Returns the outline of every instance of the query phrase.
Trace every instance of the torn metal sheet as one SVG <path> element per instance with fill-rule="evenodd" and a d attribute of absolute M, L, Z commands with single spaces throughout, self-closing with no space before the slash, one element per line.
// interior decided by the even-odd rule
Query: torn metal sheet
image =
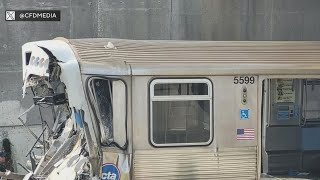
<path fill-rule="evenodd" d="M 59 162 L 58 162 L 53 166 L 54 168 L 52 172 L 49 175 L 47 179 L 59 179 L 63 180 L 64 179 L 66 180 L 71 179 L 75 179 L 75 178 L 83 173 L 85 173 L 83 169 L 83 167 L 88 161 L 87 157 L 84 156 L 80 154 L 82 149 L 81 140 L 83 138 L 78 138 L 77 141 L 72 150 L 64 159 Z"/>
<path fill-rule="evenodd" d="M 72 133 L 73 129 L 73 122 L 70 118 L 66 123 L 65 127 L 61 135 L 58 139 L 53 140 L 52 144 L 46 153 L 43 157 L 38 164 L 38 165 L 35 171 L 35 174 L 40 174 L 41 171 L 42 173 L 43 168 L 45 168 L 48 163 L 51 159 L 56 153 L 57 151 L 64 142 L 69 138 Z"/>
<path fill-rule="evenodd" d="M 98 165 L 99 161 L 97 156 L 99 150 L 92 147 L 98 147 L 95 128 L 91 120 L 87 103 L 82 86 L 81 76 L 79 66 L 73 51 L 67 43 L 56 40 L 50 41 L 43 41 L 27 43 L 22 47 L 23 81 L 23 97 L 25 96 L 26 88 L 30 88 L 34 96 L 34 104 L 30 107 L 39 106 L 52 108 L 52 119 L 44 119 L 45 125 L 48 130 L 44 136 L 45 140 L 40 147 L 44 150 L 44 155 L 37 158 L 33 157 L 30 162 L 37 166 L 33 172 L 26 175 L 25 179 L 71 179 L 79 179 L 80 175 L 82 179 L 90 179 L 99 173 Z M 35 134 L 36 139 L 41 140 Z M 49 123 L 46 121 L 54 121 Z M 59 172 L 59 175 L 54 173 Z M 48 124 L 51 124 L 50 128 Z"/>
<path fill-rule="evenodd" d="M 47 108 L 52 111 L 48 120 L 39 112 L 44 126 L 45 132 L 42 138 L 37 137 L 36 145 L 41 138 L 41 146 L 37 146 L 43 149 L 43 154 L 36 154 L 30 153 L 30 159 L 28 169 L 32 172 L 25 176 L 25 179 L 63 179 L 74 180 L 79 179 L 83 180 L 92 179 L 116 179 L 127 180 L 131 179 L 131 167 L 132 155 L 128 152 L 129 147 L 128 132 L 127 127 L 128 119 L 127 106 L 128 102 L 127 89 L 127 83 L 121 79 L 114 79 L 110 80 L 103 78 L 96 78 L 89 90 L 80 70 L 79 57 L 71 45 L 65 40 L 58 39 L 54 40 L 31 42 L 23 45 L 22 50 L 23 82 L 23 98 L 28 87 L 33 94 L 33 106 L 38 106 L 43 108 Z M 120 63 L 117 67 L 113 67 L 115 72 L 119 70 L 118 66 L 126 67 L 125 74 L 129 73 L 129 67 L 124 63 Z M 105 44 L 105 49 L 112 50 L 117 50 L 117 47 L 112 43 Z"/>

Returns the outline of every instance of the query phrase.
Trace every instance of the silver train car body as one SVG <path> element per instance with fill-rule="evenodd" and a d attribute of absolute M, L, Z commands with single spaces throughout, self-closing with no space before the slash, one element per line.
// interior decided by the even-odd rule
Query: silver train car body
<path fill-rule="evenodd" d="M 299 171 L 303 165 L 291 166 L 278 160 L 281 167 L 271 167 L 275 157 L 274 154 L 285 158 L 289 152 L 297 152 L 298 157 L 302 154 L 301 148 L 292 149 L 280 146 L 288 140 L 278 142 L 274 139 L 292 135 L 290 120 L 294 115 L 284 113 L 286 106 L 277 115 L 288 119 L 273 127 L 281 129 L 271 134 L 280 133 L 278 137 L 274 137 L 271 143 L 267 140 L 268 128 L 272 126 L 272 108 L 276 106 L 272 99 L 275 95 L 279 104 L 288 103 L 297 102 L 305 84 L 315 82 L 315 88 L 320 77 L 320 42 L 309 42 L 253 41 L 249 42 L 197 41 L 130 40 L 101 38 L 97 39 L 73 39 L 57 38 L 53 40 L 32 42 L 23 45 L 22 51 L 24 88 L 35 86 L 31 81 L 32 77 L 50 77 L 53 72 L 49 70 L 52 65 L 50 55 L 55 57 L 60 68 L 60 79 L 65 85 L 69 106 L 84 111 L 83 121 L 88 127 L 83 129 L 88 147 L 91 177 L 99 179 L 155 179 L 258 179 L 263 178 L 260 174 L 282 170 L 286 172 Z M 51 172 L 46 174 L 51 179 L 60 178 L 56 172 L 60 168 L 55 166 Z M 302 119 L 302 110 L 299 105 L 295 110 L 298 119 Z M 273 151 L 272 144 L 278 144 L 280 149 Z M 302 126 L 302 121 L 297 120 L 296 128 Z M 281 128 L 287 128 L 288 134 L 280 134 L 285 130 Z M 317 158 L 317 148 L 312 150 Z M 291 85 L 292 89 L 280 89 Z M 282 92 L 277 95 L 272 94 L 278 90 Z M 75 122 L 77 117 L 71 115 Z"/>

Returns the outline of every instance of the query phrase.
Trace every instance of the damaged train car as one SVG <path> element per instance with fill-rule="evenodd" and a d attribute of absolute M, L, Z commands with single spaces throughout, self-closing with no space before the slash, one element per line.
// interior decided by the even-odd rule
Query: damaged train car
<path fill-rule="evenodd" d="M 309 179 L 319 177 L 320 145 L 318 140 L 320 134 L 320 42 L 257 42 L 166 41 L 110 39 L 73 39 L 57 38 L 53 40 L 32 42 L 22 46 L 24 93 L 30 88 L 33 93 L 34 106 L 43 106 L 51 108 L 53 120 L 44 127 L 48 137 L 38 142 L 46 152 L 41 156 L 34 156 L 31 171 L 24 179 L 72 179 L 135 180 L 152 179 L 275 179 L 291 177 Z"/>

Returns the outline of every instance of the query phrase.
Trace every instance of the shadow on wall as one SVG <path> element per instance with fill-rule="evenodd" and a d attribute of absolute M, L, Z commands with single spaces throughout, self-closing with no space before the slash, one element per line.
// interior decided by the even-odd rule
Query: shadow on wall
<path fill-rule="evenodd" d="M 8 138 L 4 138 L 2 141 L 2 149 L 0 153 L 1 153 L 4 158 L 4 162 L 0 162 L 1 163 L 0 166 L 4 166 L 2 167 L 6 169 L 6 170 L 10 170 L 12 172 L 14 171 L 13 166 L 12 154 L 11 149 L 11 143 L 9 139 Z"/>

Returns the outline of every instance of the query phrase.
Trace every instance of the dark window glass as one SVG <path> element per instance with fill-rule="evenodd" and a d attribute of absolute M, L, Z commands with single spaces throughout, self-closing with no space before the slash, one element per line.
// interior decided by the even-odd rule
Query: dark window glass
<path fill-rule="evenodd" d="M 100 122 L 102 126 L 101 129 L 104 133 L 102 133 L 102 141 L 108 143 L 112 142 L 113 140 L 113 127 L 112 100 L 112 82 L 108 80 L 98 79 L 96 79 L 91 82 L 91 86 L 93 87 L 94 99 L 95 97 L 96 101 L 98 108 L 98 115 L 100 119 Z"/>
<path fill-rule="evenodd" d="M 154 89 L 154 95 L 157 96 L 179 95 L 208 95 L 208 85 L 205 83 L 168 83 L 166 84 L 155 84 Z"/>

